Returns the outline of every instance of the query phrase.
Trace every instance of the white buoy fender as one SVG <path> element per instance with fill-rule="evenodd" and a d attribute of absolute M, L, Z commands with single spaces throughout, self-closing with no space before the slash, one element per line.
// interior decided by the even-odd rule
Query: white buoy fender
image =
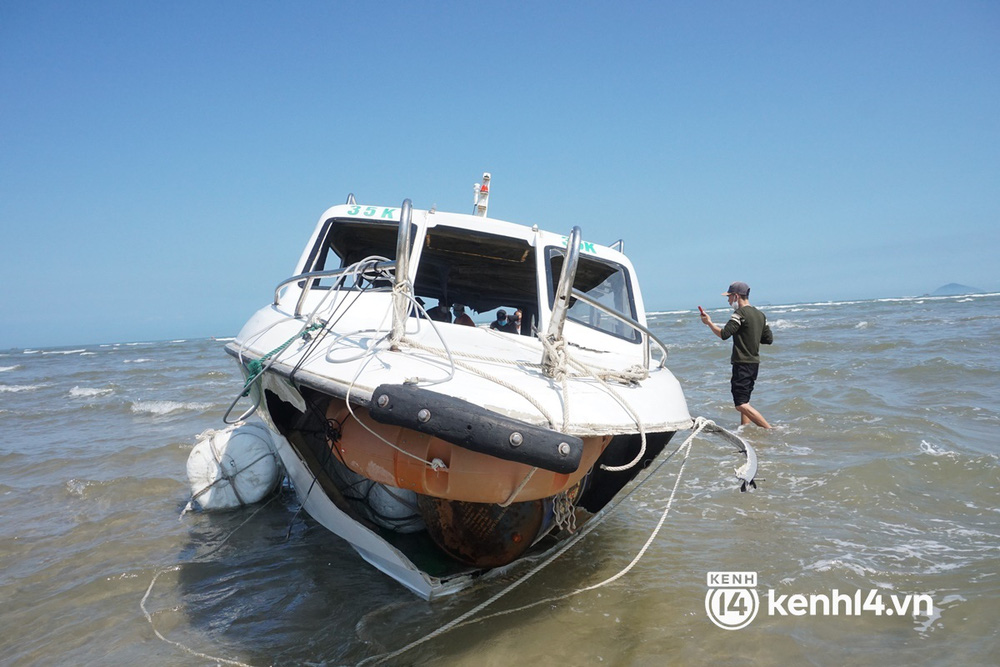
<path fill-rule="evenodd" d="M 276 487 L 284 474 L 277 455 L 271 431 L 262 424 L 251 423 L 238 425 L 225 430 L 205 433 L 194 447 L 187 461 L 187 472 L 192 493 L 192 501 L 197 502 L 205 510 L 231 509 L 258 502 L 271 493 Z"/>

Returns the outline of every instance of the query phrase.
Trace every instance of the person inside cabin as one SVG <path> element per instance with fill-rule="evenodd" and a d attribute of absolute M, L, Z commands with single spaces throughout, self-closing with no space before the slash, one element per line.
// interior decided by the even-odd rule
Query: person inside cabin
<path fill-rule="evenodd" d="M 453 322 L 451 316 L 449 309 L 444 304 L 440 299 L 438 305 L 426 311 L 432 320 L 449 323 Z"/>
<path fill-rule="evenodd" d="M 453 323 L 466 326 L 476 326 L 474 321 L 472 319 L 465 311 L 464 305 L 455 303 L 452 309 L 455 318 Z"/>
<path fill-rule="evenodd" d="M 509 333 L 518 333 L 518 332 L 512 319 L 508 319 L 506 311 L 502 309 L 497 311 L 497 319 L 490 323 L 490 329 L 492 329 Z"/>
<path fill-rule="evenodd" d="M 515 313 L 513 317 L 513 321 L 515 325 L 516 333 L 523 334 L 525 333 L 523 321 L 523 313 L 522 309 L 518 308 Z"/>

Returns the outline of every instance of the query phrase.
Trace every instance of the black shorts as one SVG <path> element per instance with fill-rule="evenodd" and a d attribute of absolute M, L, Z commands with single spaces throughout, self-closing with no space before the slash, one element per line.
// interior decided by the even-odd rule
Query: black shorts
<path fill-rule="evenodd" d="M 759 364 L 755 363 L 732 363 L 732 370 L 731 389 L 735 407 L 749 402 L 751 394 L 754 388 L 758 374 Z"/>

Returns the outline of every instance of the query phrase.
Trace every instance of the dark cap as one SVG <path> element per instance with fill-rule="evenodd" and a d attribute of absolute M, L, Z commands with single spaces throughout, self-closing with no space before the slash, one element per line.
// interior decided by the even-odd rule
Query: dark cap
<path fill-rule="evenodd" d="M 497 318 L 499 319 L 506 318 L 507 314 L 505 310 L 501 309 L 497 311 Z"/>
<path fill-rule="evenodd" d="M 728 291 L 723 293 L 722 296 L 727 296 L 731 294 L 744 297 L 748 297 L 750 289 L 746 283 L 742 282 L 734 282 L 729 287 Z"/>

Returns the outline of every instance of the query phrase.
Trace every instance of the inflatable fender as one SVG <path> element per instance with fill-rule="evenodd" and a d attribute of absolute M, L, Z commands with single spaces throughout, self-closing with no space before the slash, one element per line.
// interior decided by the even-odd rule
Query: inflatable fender
<path fill-rule="evenodd" d="M 274 442 L 275 435 L 263 424 L 243 423 L 222 431 L 210 431 L 203 434 L 190 453 L 187 463 L 187 472 L 193 500 L 205 510 L 222 510 L 240 507 L 258 502 L 269 495 L 277 487 L 284 475 Z"/>

